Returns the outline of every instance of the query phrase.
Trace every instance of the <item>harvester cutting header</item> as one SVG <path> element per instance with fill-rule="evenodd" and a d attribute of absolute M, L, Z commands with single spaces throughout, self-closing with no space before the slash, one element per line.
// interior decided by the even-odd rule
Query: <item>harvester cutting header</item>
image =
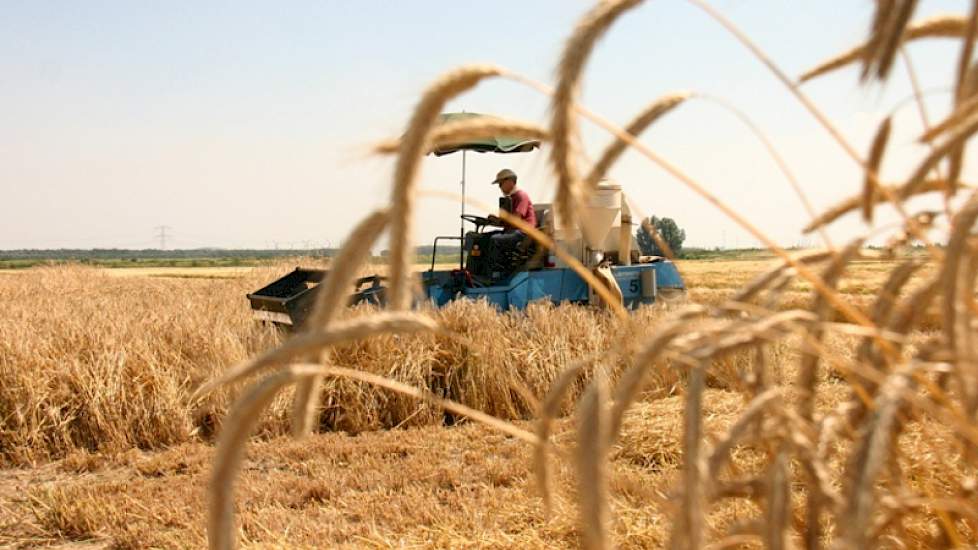
<path fill-rule="evenodd" d="M 551 204 L 533 204 L 525 192 L 517 188 L 518 175 L 510 169 L 501 170 L 492 183 L 500 186 L 499 212 L 484 217 L 465 213 L 465 160 L 467 151 L 507 153 L 530 151 L 540 146 L 539 140 L 500 136 L 431 150 L 436 156 L 462 151 L 462 188 L 461 225 L 459 235 L 439 236 L 434 239 L 430 268 L 420 274 L 424 298 L 438 307 L 458 298 L 484 299 L 503 310 L 524 308 L 532 301 L 546 300 L 556 303 L 596 304 L 601 300 L 564 258 L 573 258 L 588 267 L 622 304 L 629 308 L 654 303 L 660 295 L 684 292 L 685 286 L 676 266 L 666 258 L 639 255 L 627 199 L 619 185 L 605 180 L 592 192 L 576 225 L 563 224 Z M 247 296 L 257 318 L 285 325 L 300 326 L 315 301 L 314 296 L 327 271 L 300 268 Z M 383 305 L 386 299 L 385 278 L 379 274 L 358 279 L 350 299 L 351 304 L 367 302 Z M 458 268 L 435 270 L 438 243 L 451 240 L 461 242 Z M 544 247 L 504 219 L 517 218 L 546 234 L 564 254 Z M 442 123 L 462 117 L 487 116 L 470 113 L 442 114 Z"/>

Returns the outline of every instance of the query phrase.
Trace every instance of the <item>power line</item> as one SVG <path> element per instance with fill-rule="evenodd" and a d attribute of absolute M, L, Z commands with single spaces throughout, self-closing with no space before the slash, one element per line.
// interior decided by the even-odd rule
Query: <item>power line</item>
<path fill-rule="evenodd" d="M 160 249 L 165 251 L 166 247 L 167 231 L 172 229 L 170 226 L 162 225 L 160 226 L 156 226 L 155 228 L 157 231 L 156 238 L 158 238 L 160 242 Z"/>

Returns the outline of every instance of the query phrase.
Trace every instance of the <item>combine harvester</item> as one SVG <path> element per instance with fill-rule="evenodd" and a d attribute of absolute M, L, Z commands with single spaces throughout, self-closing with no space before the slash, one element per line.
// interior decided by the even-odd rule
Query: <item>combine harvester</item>
<path fill-rule="evenodd" d="M 463 200 L 461 217 L 463 224 L 458 236 L 439 236 L 434 239 L 430 269 L 420 273 L 424 299 L 439 307 L 457 299 L 483 299 L 503 310 L 522 310 L 531 302 L 544 300 L 556 303 L 597 304 L 600 300 L 583 278 L 553 252 L 541 248 L 527 237 L 523 242 L 506 239 L 492 239 L 493 234 L 506 230 L 498 220 L 466 214 Z M 534 204 L 538 228 L 553 239 L 558 247 L 593 271 L 616 295 L 620 293 L 623 306 L 630 309 L 684 292 L 684 283 L 674 264 L 665 258 L 639 255 L 626 198 L 618 185 L 605 181 L 591 195 L 577 226 L 562 225 L 550 204 Z M 248 296 L 256 319 L 298 328 L 310 312 L 318 286 L 328 271 L 298 268 Z M 463 198 L 464 194 L 464 155 L 466 150 L 505 152 L 527 151 L 539 146 L 539 142 L 501 137 L 434 151 L 435 155 L 463 151 Z M 358 279 L 350 297 L 350 304 L 366 302 L 384 305 L 386 295 L 385 278 L 378 274 Z M 458 268 L 435 270 L 438 243 L 446 240 L 461 241 L 460 262 Z M 509 199 L 500 198 L 500 211 L 511 211 Z M 466 231 L 465 222 L 472 224 Z M 447 118 L 459 115 L 442 115 Z"/>

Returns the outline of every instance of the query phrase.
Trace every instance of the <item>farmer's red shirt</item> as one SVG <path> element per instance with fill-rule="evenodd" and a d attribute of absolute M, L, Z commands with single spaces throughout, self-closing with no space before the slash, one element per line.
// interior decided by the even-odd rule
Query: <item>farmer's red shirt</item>
<path fill-rule="evenodd" d="M 532 227 L 537 227 L 537 222 L 536 215 L 531 201 L 527 193 L 520 189 L 515 189 L 509 196 L 512 201 L 512 213 L 521 218 Z"/>

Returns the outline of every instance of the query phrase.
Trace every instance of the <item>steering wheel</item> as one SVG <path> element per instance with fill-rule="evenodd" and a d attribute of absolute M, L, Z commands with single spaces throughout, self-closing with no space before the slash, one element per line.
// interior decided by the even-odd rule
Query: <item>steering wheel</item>
<path fill-rule="evenodd" d="M 495 225 L 490 219 L 485 217 L 468 214 L 463 214 L 459 217 L 464 220 L 472 223 L 477 226 Z"/>

